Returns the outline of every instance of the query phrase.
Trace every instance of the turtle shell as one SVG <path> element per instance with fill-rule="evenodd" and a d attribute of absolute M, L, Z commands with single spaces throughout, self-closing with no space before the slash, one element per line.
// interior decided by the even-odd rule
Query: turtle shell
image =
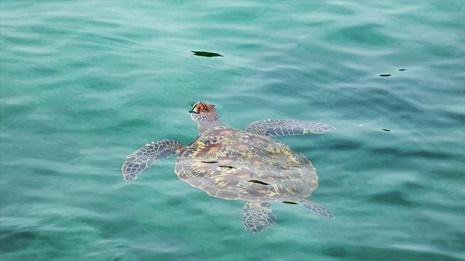
<path fill-rule="evenodd" d="M 266 201 L 301 200 L 309 196 L 316 188 L 318 183 L 316 172 L 310 161 L 302 155 L 295 153 L 285 145 L 269 138 L 240 130 L 229 128 L 216 128 L 204 132 L 178 156 L 175 166 L 175 172 L 178 177 L 193 186 L 204 191 L 212 196 L 225 199 L 237 199 L 249 201 L 253 200 Z"/>

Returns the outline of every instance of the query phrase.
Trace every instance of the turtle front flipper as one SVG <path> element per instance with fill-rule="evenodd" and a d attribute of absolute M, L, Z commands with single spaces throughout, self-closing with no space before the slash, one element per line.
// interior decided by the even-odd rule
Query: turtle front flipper
<path fill-rule="evenodd" d="M 131 154 L 127 156 L 127 160 L 123 163 L 122 169 L 123 177 L 125 181 L 130 181 L 136 179 L 138 174 L 150 166 L 154 160 L 163 158 L 175 153 L 182 148 L 182 144 L 177 141 L 171 140 L 161 140 L 159 141 L 153 142 L 145 145 L 144 147 L 140 148 Z"/>
<path fill-rule="evenodd" d="M 328 218 L 334 219 L 335 217 L 329 210 L 318 203 L 314 201 L 307 199 L 306 199 L 302 201 L 302 204 L 309 209 L 314 213 L 321 216 Z"/>
<path fill-rule="evenodd" d="M 321 134 L 330 131 L 335 130 L 335 128 L 329 125 L 317 122 L 309 121 L 304 121 L 289 119 L 274 120 L 268 119 L 270 120 L 256 121 L 248 125 L 245 131 L 265 136 L 285 136 L 294 135 L 317 134 Z"/>
<path fill-rule="evenodd" d="M 271 205 L 269 202 L 247 202 L 244 206 L 243 211 L 242 222 L 244 227 L 246 231 L 253 232 L 260 232 L 267 229 L 273 225 L 276 221 L 272 214 Z"/>

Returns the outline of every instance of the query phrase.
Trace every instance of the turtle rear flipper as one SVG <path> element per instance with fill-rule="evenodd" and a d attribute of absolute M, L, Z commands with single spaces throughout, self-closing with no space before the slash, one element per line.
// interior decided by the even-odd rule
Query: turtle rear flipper
<path fill-rule="evenodd" d="M 268 119 L 269 120 L 257 121 L 253 122 L 247 126 L 246 131 L 261 135 L 268 136 L 287 136 L 294 135 L 317 134 L 321 134 L 330 131 L 335 130 L 335 128 L 329 125 L 317 122 L 309 121 L 303 121 L 299 120 L 287 119 L 274 120 Z"/>
<path fill-rule="evenodd" d="M 306 199 L 302 201 L 302 204 L 309 209 L 315 214 L 328 218 L 334 219 L 335 217 L 329 210 L 318 203 L 314 201 L 307 199 Z"/>
<path fill-rule="evenodd" d="M 244 227 L 246 231 L 253 232 L 260 232 L 267 229 L 273 225 L 276 221 L 272 214 L 271 208 L 271 204 L 267 202 L 247 202 L 244 206 L 243 211 L 242 222 Z"/>
<path fill-rule="evenodd" d="M 125 181 L 130 181 L 136 179 L 138 174 L 150 166 L 154 160 L 163 158 L 175 153 L 178 150 L 182 148 L 182 144 L 177 141 L 171 140 L 162 140 L 154 142 L 145 145 L 144 147 L 140 148 L 131 154 L 127 156 L 127 160 L 123 163 L 122 169 L 123 177 Z"/>

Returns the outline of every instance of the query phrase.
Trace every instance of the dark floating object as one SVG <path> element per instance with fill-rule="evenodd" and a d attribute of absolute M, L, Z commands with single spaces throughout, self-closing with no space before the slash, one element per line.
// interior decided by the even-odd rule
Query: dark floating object
<path fill-rule="evenodd" d="M 392 130 L 385 128 L 381 129 L 384 131 L 390 132 Z"/>
<path fill-rule="evenodd" d="M 232 169 L 236 169 L 236 167 L 227 165 L 219 165 L 219 167 Z"/>
<path fill-rule="evenodd" d="M 193 55 L 207 57 L 222 57 L 222 55 L 218 53 L 202 51 L 192 51 Z"/>
<path fill-rule="evenodd" d="M 408 70 L 404 68 L 400 68 L 400 69 L 397 70 L 399 71 L 404 71 Z"/>
<path fill-rule="evenodd" d="M 288 204 L 292 204 L 297 205 L 298 203 L 290 201 L 282 201 L 282 203 Z"/>
<path fill-rule="evenodd" d="M 267 183 L 259 180 L 251 179 L 252 180 L 248 180 L 248 182 L 259 184 L 264 185 L 270 185 Z"/>
<path fill-rule="evenodd" d="M 389 77 L 392 75 L 390 74 L 381 74 L 378 76 L 383 77 Z"/>

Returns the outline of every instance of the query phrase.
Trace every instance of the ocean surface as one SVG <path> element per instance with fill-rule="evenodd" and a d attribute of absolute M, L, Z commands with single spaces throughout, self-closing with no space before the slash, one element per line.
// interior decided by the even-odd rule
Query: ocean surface
<path fill-rule="evenodd" d="M 0 260 L 413 260 L 465 260 L 465 1 L 400 1 L 251 1 L 14 1 L 2 0 L 0 7 Z M 316 216 L 301 205 L 273 204 L 273 211 L 278 223 L 265 232 L 252 234 L 244 231 L 241 222 L 243 202 L 213 198 L 179 180 L 173 172 L 175 156 L 159 161 L 133 182 L 124 182 L 120 170 L 126 155 L 149 142 L 162 139 L 174 139 L 188 145 L 199 134 L 187 111 L 197 100 L 215 103 L 224 124 L 243 129 L 249 122 L 266 118 L 312 120 L 334 125 L 337 130 L 327 134 L 277 138 L 282 142 L 311 159 L 318 172 L 320 185 L 311 198 L 332 211 L 337 218 L 330 220 Z M 222 57 L 194 56 L 191 51 L 218 52 Z"/>

